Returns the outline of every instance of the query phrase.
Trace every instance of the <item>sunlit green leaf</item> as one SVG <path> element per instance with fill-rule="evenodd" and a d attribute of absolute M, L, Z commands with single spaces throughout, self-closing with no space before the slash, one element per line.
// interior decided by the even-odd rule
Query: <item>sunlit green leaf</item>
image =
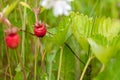
<path fill-rule="evenodd" d="M 88 44 L 89 46 L 87 39 L 87 37 L 91 36 L 92 29 L 93 23 L 93 19 L 92 18 L 88 18 L 88 16 L 84 16 L 83 14 L 79 15 L 81 14 L 71 14 L 72 23 L 71 24 L 71 29 L 73 33 L 73 34 L 77 40 L 80 44 L 83 49 L 87 52 L 88 50 Z"/>
<path fill-rule="evenodd" d="M 90 42 L 91 49 L 92 51 L 99 60 L 104 64 L 109 61 L 109 59 L 113 56 L 114 50 L 114 48 L 108 45 L 105 37 L 98 35 L 96 36 L 95 36 L 92 38 L 88 38 L 89 44 Z"/>
<path fill-rule="evenodd" d="M 96 35 L 90 38 L 88 38 L 89 43 L 90 43 L 91 48 L 96 57 L 104 64 L 109 61 L 111 57 L 113 57 L 118 49 L 120 49 L 119 44 L 120 46 L 120 37 L 118 36 L 114 37 L 113 40 L 109 41 L 107 41 L 107 40 L 104 36 L 98 35 Z"/>
<path fill-rule="evenodd" d="M 117 36 L 120 31 L 120 21 L 118 20 L 116 20 L 112 19 L 112 20 L 109 18 L 101 17 L 103 18 L 99 18 L 95 19 L 94 28 L 93 29 L 93 33 L 91 34 L 100 34 L 106 37 L 108 41 L 109 40 L 112 40 L 113 38 L 113 37 Z"/>
<path fill-rule="evenodd" d="M 30 6 L 26 3 L 21 1 L 20 4 L 25 7 L 31 10 L 32 10 Z"/>
<path fill-rule="evenodd" d="M 120 35 L 119 35 L 115 37 L 111 40 L 110 46 L 111 45 L 112 46 L 116 46 L 116 48 L 120 48 Z"/>
<path fill-rule="evenodd" d="M 115 20 L 108 18 L 103 17 L 99 18 L 97 18 L 93 20 L 93 18 L 89 18 L 89 17 L 82 14 L 80 14 L 72 13 L 71 16 L 71 21 L 72 21 L 71 25 L 71 29 L 73 33 L 73 34 L 77 40 L 80 44 L 84 51 L 85 50 L 87 53 L 88 49 L 89 43 L 92 50 L 92 54 L 93 52 L 97 58 L 104 64 L 113 56 L 115 51 L 117 51 L 116 46 L 111 45 L 109 45 L 113 43 L 113 40 L 119 33 L 120 31 L 120 22 L 119 20 Z M 118 41 L 118 39 L 116 40 L 117 41 Z M 115 42 L 115 39 L 114 41 Z M 117 43 L 119 42 L 116 42 Z"/>

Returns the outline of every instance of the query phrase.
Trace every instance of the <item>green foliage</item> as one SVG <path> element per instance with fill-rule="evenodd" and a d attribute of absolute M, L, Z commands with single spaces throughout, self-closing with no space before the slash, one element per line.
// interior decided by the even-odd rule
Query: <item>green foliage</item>
<path fill-rule="evenodd" d="M 114 54 L 117 50 L 115 47 L 117 47 L 116 45 L 112 46 L 113 45 L 109 45 L 114 42 L 113 38 L 119 34 L 120 30 L 120 24 L 118 20 L 112 20 L 109 18 L 101 17 L 103 18 L 97 18 L 94 20 L 91 18 L 87 18 L 89 17 L 82 15 L 73 13 L 71 14 L 71 18 L 72 24 L 71 22 L 71 27 L 73 34 L 77 40 L 80 44 L 83 49 L 87 52 L 89 47 L 88 48 L 89 44 L 91 47 L 92 53 L 94 53 L 97 58 L 103 63 L 105 64 L 110 59 Z"/>

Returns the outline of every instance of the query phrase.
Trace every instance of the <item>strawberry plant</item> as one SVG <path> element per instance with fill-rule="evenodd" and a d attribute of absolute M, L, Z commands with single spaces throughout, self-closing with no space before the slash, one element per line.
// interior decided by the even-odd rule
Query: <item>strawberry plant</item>
<path fill-rule="evenodd" d="M 58 80 L 120 80 L 119 76 L 120 74 L 119 64 L 120 52 L 120 5 L 120 1 L 118 0 L 88 0 L 39 0 L 0 0 L 0 35 L 1 33 L 0 40 L 0 80 Z"/>

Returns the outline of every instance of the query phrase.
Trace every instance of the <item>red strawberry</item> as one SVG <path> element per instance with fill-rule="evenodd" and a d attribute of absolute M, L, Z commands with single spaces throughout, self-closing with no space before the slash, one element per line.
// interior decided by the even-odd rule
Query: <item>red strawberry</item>
<path fill-rule="evenodd" d="M 46 28 L 43 23 L 38 23 L 40 24 L 35 24 L 34 30 L 34 34 L 38 37 L 41 37 L 45 36 L 47 30 L 46 29 Z"/>
<path fill-rule="evenodd" d="M 9 34 L 5 37 L 5 39 L 6 45 L 10 48 L 12 48 L 13 49 L 18 47 L 20 43 L 20 36 L 16 33 L 11 33 Z"/>

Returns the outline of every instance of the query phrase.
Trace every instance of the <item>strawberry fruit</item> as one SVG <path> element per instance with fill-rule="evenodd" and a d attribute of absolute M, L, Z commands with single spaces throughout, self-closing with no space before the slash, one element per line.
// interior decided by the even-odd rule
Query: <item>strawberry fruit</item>
<path fill-rule="evenodd" d="M 13 48 L 17 48 L 20 43 L 20 36 L 18 34 L 14 34 L 10 33 L 12 34 L 7 35 L 5 38 L 6 45 L 10 48 L 15 49 Z"/>
<path fill-rule="evenodd" d="M 35 23 L 34 30 L 34 34 L 38 37 L 42 37 L 46 35 L 46 30 L 47 32 L 46 28 L 43 23 L 37 23 L 36 25 Z"/>

